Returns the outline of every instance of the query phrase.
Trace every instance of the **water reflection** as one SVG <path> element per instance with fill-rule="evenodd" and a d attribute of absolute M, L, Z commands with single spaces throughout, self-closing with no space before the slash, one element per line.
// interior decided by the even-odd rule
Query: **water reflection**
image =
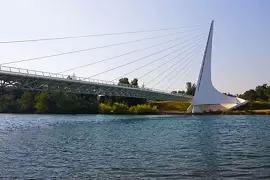
<path fill-rule="evenodd" d="M 152 178 L 199 179 L 221 179 L 232 178 L 257 179 L 268 178 L 270 174 L 270 139 L 268 135 L 270 131 L 270 122 L 268 116 L 175 116 L 171 117 L 147 116 L 104 116 L 100 115 L 82 116 L 51 116 L 27 115 L 21 116 L 7 115 L 0 119 L 0 176 L 7 178 L 53 178 L 95 178 L 100 179 L 115 178 L 119 179 Z"/>

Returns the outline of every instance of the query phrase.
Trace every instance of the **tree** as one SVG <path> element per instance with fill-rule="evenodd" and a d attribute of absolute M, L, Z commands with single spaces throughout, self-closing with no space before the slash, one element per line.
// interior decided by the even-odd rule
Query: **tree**
<path fill-rule="evenodd" d="M 1 94 L 0 101 L 0 112 L 10 113 L 17 112 L 17 106 L 15 98 L 13 94 L 3 94 L 2 96 Z"/>
<path fill-rule="evenodd" d="M 6 90 L 4 89 L 0 90 L 0 113 L 36 113 L 34 112 L 43 113 L 71 113 L 75 114 L 80 113 L 97 113 L 98 109 L 97 99 L 96 95 L 84 94 L 78 94 L 62 92 L 38 92 L 25 91 L 16 89 L 12 89 Z"/>
<path fill-rule="evenodd" d="M 76 80 L 77 78 L 76 74 L 74 72 L 72 75 L 68 75 L 67 78 L 67 79 L 72 80 Z"/>
<path fill-rule="evenodd" d="M 196 85 L 191 83 L 192 82 L 187 82 L 186 85 L 186 93 L 187 95 L 191 95 L 194 96 L 196 89 Z"/>
<path fill-rule="evenodd" d="M 262 86 L 257 86 L 255 89 L 256 92 L 258 96 L 259 100 L 267 101 L 268 100 L 267 91 L 267 84 L 263 84 Z"/>
<path fill-rule="evenodd" d="M 194 96 L 196 88 L 196 85 L 191 83 L 192 82 L 187 82 L 186 85 L 186 91 L 182 90 L 181 91 L 177 91 L 175 90 L 170 93 L 172 94 L 185 94 Z"/>
<path fill-rule="evenodd" d="M 131 85 L 138 87 L 138 80 L 139 79 L 135 78 L 131 81 Z"/>
<path fill-rule="evenodd" d="M 35 97 L 35 107 L 37 111 L 37 112 L 41 113 L 45 113 L 49 111 L 49 94 L 46 92 L 42 92 L 38 93 Z"/>
<path fill-rule="evenodd" d="M 119 81 L 118 85 L 125 84 L 130 85 L 129 81 L 127 77 L 126 77 L 119 79 Z"/>
<path fill-rule="evenodd" d="M 34 111 L 35 94 L 34 92 L 25 91 L 22 96 L 18 99 L 17 98 L 17 102 L 19 109 L 19 111 L 22 112 L 33 113 Z"/>
<path fill-rule="evenodd" d="M 268 101 L 270 101 L 270 85 L 269 85 L 266 90 L 266 93 L 268 97 Z"/>
<path fill-rule="evenodd" d="M 234 95 L 230 93 L 222 93 L 228 96 L 235 97 L 237 97 L 237 95 Z"/>
<path fill-rule="evenodd" d="M 129 108 L 128 105 L 127 105 L 123 103 L 115 102 L 112 106 L 112 111 L 115 113 L 128 113 Z"/>
<path fill-rule="evenodd" d="M 253 101 L 255 101 L 257 98 L 258 97 L 256 91 L 252 89 L 251 89 L 247 91 L 242 95 L 239 96 L 241 97 L 248 100 Z"/>
<path fill-rule="evenodd" d="M 179 91 L 176 93 L 181 94 L 185 94 L 185 91 L 181 90 L 183 91 Z"/>
<path fill-rule="evenodd" d="M 264 85 L 260 85 L 255 88 L 256 89 L 251 89 L 247 91 L 242 94 L 239 95 L 239 97 L 240 97 L 247 100 L 252 101 L 270 101 L 270 86 L 266 85 L 268 84 L 262 84 Z"/>

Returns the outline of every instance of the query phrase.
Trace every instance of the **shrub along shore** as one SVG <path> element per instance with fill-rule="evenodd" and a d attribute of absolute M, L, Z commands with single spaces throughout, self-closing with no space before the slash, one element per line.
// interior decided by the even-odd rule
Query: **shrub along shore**
<path fill-rule="evenodd" d="M 149 104 L 140 104 L 133 106 L 127 106 L 129 105 L 122 103 L 116 102 L 111 104 L 109 103 L 100 103 L 99 106 L 99 112 L 103 114 L 158 114 L 159 112 L 157 108 L 157 106 L 152 106 Z"/>
<path fill-rule="evenodd" d="M 17 90 L 5 90 L 1 89 L 0 93 L 0 113 L 20 113 L 31 114 L 35 113 L 44 114 L 111 114 L 179 114 L 188 114 L 185 110 L 190 106 L 190 102 L 155 101 L 148 101 L 144 99 L 132 98 L 108 97 L 104 96 L 97 100 L 97 96 L 93 95 L 87 95 L 58 92 L 37 92 Z M 232 111 L 221 112 L 216 112 L 204 113 L 207 114 L 239 115 L 270 114 L 270 102 L 258 100 L 260 101 L 251 101 L 244 106 Z"/>

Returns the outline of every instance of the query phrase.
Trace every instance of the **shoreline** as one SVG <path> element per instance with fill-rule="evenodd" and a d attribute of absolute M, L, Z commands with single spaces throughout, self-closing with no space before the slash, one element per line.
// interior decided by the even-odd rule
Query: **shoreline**
<path fill-rule="evenodd" d="M 184 112 L 178 111 L 180 112 L 174 111 L 169 112 L 171 111 L 164 112 L 161 114 L 176 115 L 270 115 L 270 110 L 268 109 L 264 110 L 249 110 L 245 111 L 243 110 L 239 111 L 241 110 L 233 111 L 227 111 L 213 112 L 197 113 L 190 113 Z"/>
<path fill-rule="evenodd" d="M 194 115 L 198 116 L 213 115 L 270 115 L 270 110 L 268 109 L 266 110 L 257 110 L 239 111 L 233 111 L 215 112 L 197 113 L 189 113 L 181 111 L 167 111 L 156 113 L 144 113 L 140 114 L 126 113 L 0 113 L 1 114 L 8 114 L 27 115 L 136 115 L 134 116 L 139 115 Z"/>

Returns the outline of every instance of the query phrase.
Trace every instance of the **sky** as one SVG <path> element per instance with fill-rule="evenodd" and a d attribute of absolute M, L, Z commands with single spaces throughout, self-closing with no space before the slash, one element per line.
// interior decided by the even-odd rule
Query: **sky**
<path fill-rule="evenodd" d="M 126 66 L 92 77 L 99 79 L 112 80 L 136 69 L 139 69 L 128 75 L 129 79 L 140 77 L 148 72 L 153 71 L 139 80 L 139 84 L 166 90 L 184 90 L 186 81 L 197 82 L 201 62 L 208 32 L 211 21 L 215 20 L 212 59 L 212 82 L 218 90 L 235 94 L 240 93 L 264 83 L 270 84 L 270 1 L 266 0 L 156 0 L 34 0 L 0 0 L 0 42 L 16 40 L 46 38 L 124 32 L 176 28 L 168 30 L 110 36 L 104 36 L 63 40 L 22 43 L 0 43 L 0 64 L 7 62 L 89 48 L 159 36 L 165 36 L 150 40 L 113 47 L 104 48 L 61 56 L 20 63 L 9 64 L 9 66 L 52 72 L 60 72 L 67 69 L 97 61 L 169 41 L 171 42 L 132 54 L 68 72 L 70 74 L 74 73 L 78 76 L 89 77 L 131 61 L 139 60 Z M 174 47 L 165 52 L 163 50 L 174 45 L 179 54 L 175 59 L 171 60 L 176 54 L 172 54 Z M 170 55 L 160 60 L 152 63 L 144 68 L 139 68 L 167 54 Z M 163 51 L 148 58 L 142 58 L 158 51 Z"/>

